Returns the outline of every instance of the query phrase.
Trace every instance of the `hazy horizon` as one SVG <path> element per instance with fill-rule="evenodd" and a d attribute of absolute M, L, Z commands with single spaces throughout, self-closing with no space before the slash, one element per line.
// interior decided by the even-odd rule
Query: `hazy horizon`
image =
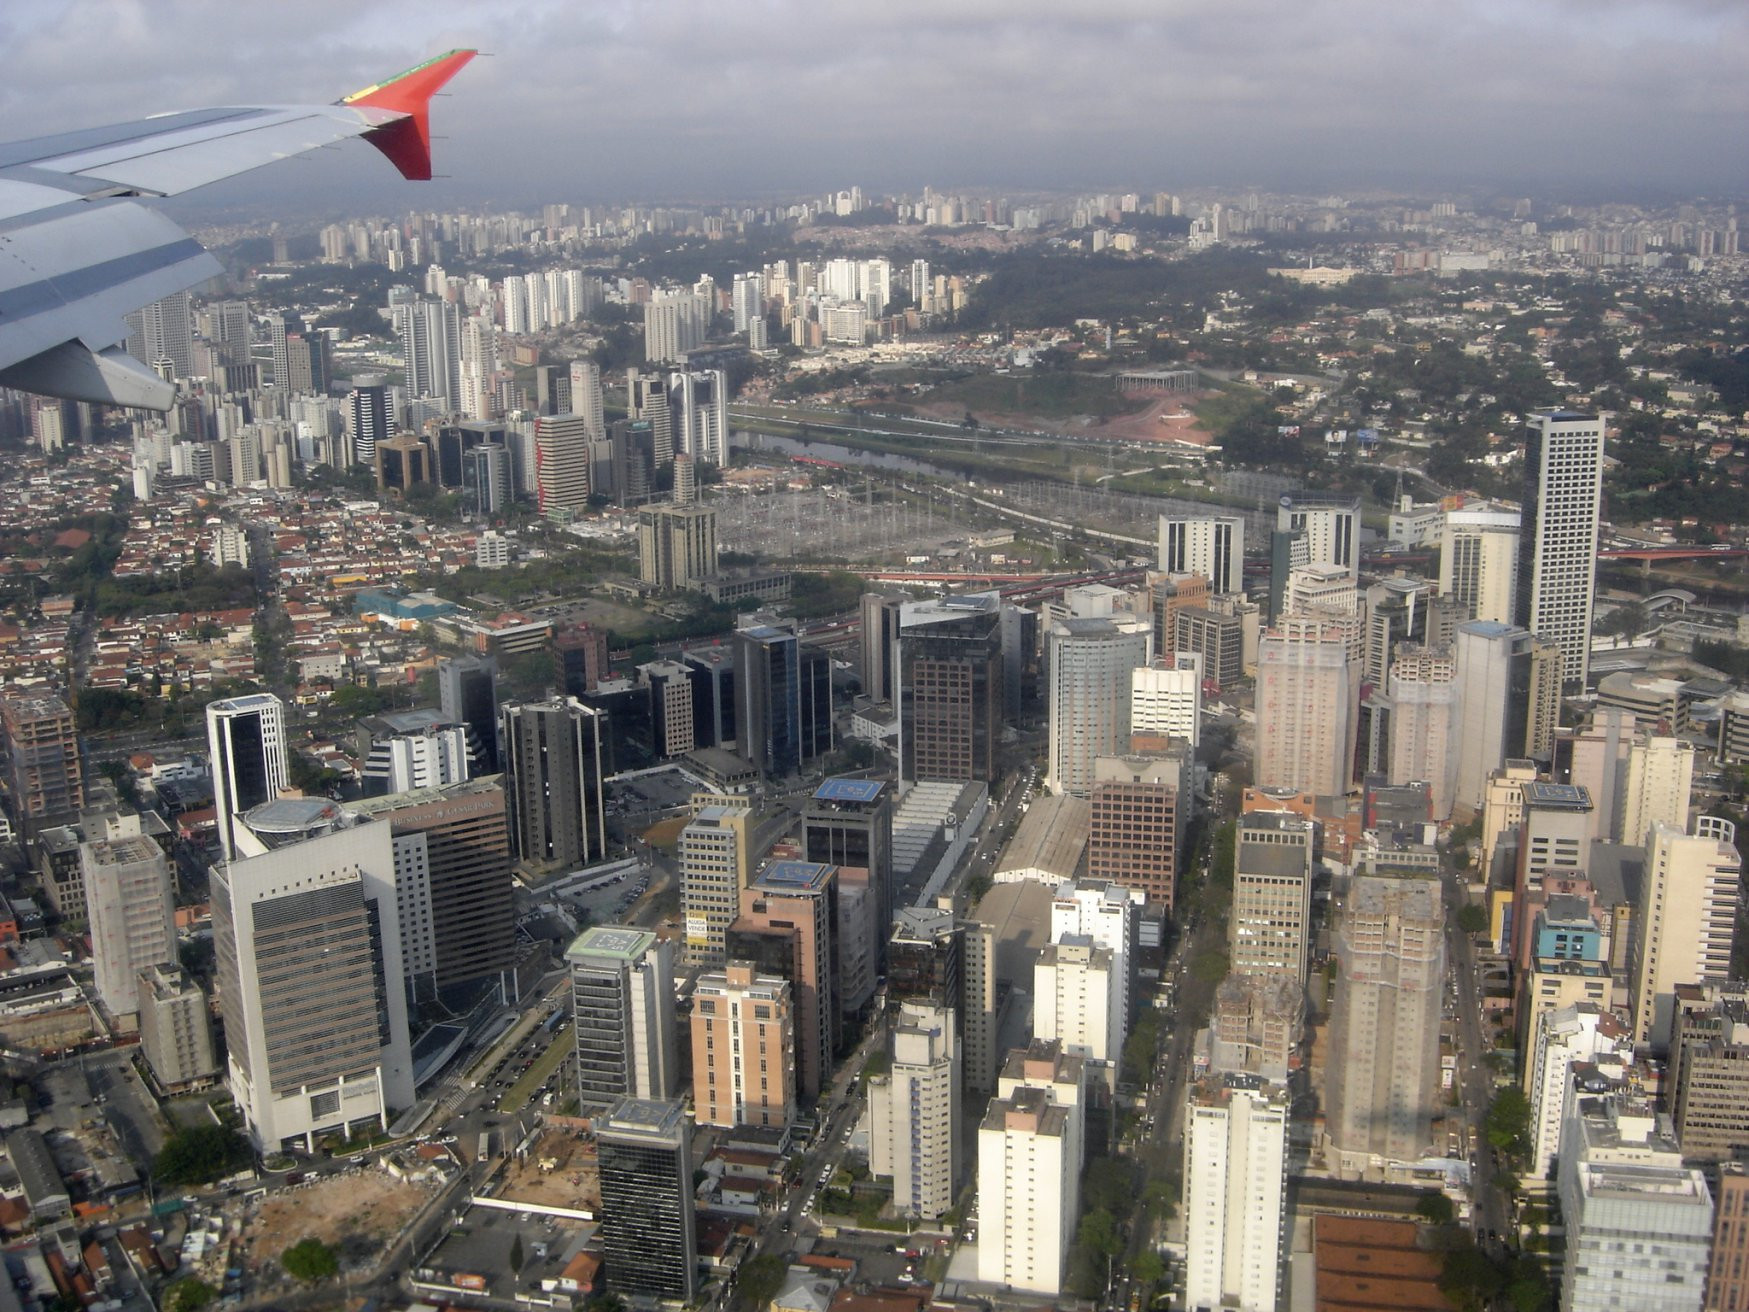
<path fill-rule="evenodd" d="M 1397 190 L 1568 199 L 1744 195 L 1749 117 L 1749 6 L 1737 0 L 1542 0 L 1529 15 L 1504 0 L 1405 6 L 1395 0 L 1330 0 L 1293 7 L 1257 0 L 1195 5 L 1168 0 L 1092 0 L 1074 11 L 1029 0 L 934 4 L 896 0 L 867 11 L 844 3 L 646 6 L 529 0 L 490 6 L 310 3 L 240 7 L 211 0 L 15 0 L 0 16 L 5 72 L 0 98 L 10 139 L 203 105 L 329 101 L 449 47 L 471 45 L 485 51 L 433 106 L 438 180 L 412 190 L 366 148 L 343 149 L 191 195 L 205 209 L 259 197 L 262 205 L 371 210 L 717 196 L 776 198 L 860 185 L 869 193 L 975 187 L 1015 190 L 1257 188 L 1279 191 Z"/>

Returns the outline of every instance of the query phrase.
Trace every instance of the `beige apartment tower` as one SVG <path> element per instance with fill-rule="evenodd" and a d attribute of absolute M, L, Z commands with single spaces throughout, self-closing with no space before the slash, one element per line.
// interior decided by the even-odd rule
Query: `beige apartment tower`
<path fill-rule="evenodd" d="M 779 976 L 758 973 L 751 962 L 730 960 L 724 970 L 708 972 L 699 977 L 693 995 L 691 1034 L 695 1119 L 700 1125 L 782 1127 L 795 1116 L 794 1023 L 789 982 Z"/>

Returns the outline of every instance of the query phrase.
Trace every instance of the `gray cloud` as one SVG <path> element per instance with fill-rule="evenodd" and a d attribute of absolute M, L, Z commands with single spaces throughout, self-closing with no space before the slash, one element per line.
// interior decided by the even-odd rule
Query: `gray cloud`
<path fill-rule="evenodd" d="M 1208 183 L 1350 188 L 1370 183 L 1495 187 L 1552 195 L 1573 187 L 1624 194 L 1651 187 L 1718 194 L 1743 192 L 1749 105 L 1749 7 L 1740 0 L 1452 0 L 1439 6 L 1390 0 L 1001 0 L 824 0 L 441 4 L 364 0 L 239 5 L 221 0 L 14 0 L 0 12 L 0 111 L 10 135 L 30 135 L 192 105 L 333 98 L 438 50 L 465 43 L 493 52 L 464 72 L 435 110 L 441 169 L 455 176 L 421 194 L 420 202 L 740 195 L 841 186 L 1188 187 Z M 350 152 L 271 185 L 325 193 L 362 187 L 396 209 L 409 201 L 367 158 Z"/>

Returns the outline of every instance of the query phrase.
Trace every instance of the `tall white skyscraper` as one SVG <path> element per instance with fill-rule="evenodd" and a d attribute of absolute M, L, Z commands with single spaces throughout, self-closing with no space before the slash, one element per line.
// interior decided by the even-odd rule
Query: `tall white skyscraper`
<path fill-rule="evenodd" d="M 1515 623 L 1520 523 L 1520 513 L 1484 505 L 1447 511 L 1442 531 L 1439 583 L 1439 595 L 1452 598 L 1463 608 L 1464 618 Z"/>
<path fill-rule="evenodd" d="M 580 1106 L 588 1113 L 598 1113 L 625 1096 L 663 1101 L 673 1095 L 678 1085 L 678 1052 L 674 995 L 673 946 L 646 930 L 624 926 L 592 926 L 577 938 L 565 954 L 571 977 Z"/>
<path fill-rule="evenodd" d="M 1044 948 L 1033 968 L 1033 1031 L 1036 1038 L 1061 1042 L 1065 1051 L 1084 1057 L 1113 1084 L 1123 1044 L 1121 979 L 1109 950 L 1095 945 L 1088 935 L 1066 933 Z"/>
<path fill-rule="evenodd" d="M 1151 655 L 1152 629 L 1147 620 L 1113 617 L 1071 618 L 1052 623 L 1047 632 L 1049 732 L 1049 769 L 1046 783 L 1053 793 L 1086 797 L 1092 789 L 1095 759 L 1127 750 L 1131 729 L 1129 718 L 1132 672 L 1147 665 Z"/>
<path fill-rule="evenodd" d="M 1159 519 L 1159 570 L 1171 574 L 1198 574 L 1208 579 L 1211 591 L 1216 594 L 1243 593 L 1243 563 L 1245 542 L 1244 521 L 1242 517 L 1161 515 Z"/>
<path fill-rule="evenodd" d="M 391 824 L 380 820 L 346 826 L 333 802 L 296 798 L 259 807 L 235 831 L 236 856 L 212 869 L 212 902 L 219 996 L 225 1022 L 229 1089 L 258 1148 L 271 1149 L 294 1137 L 312 1152 L 317 1134 L 366 1125 L 387 1129 L 392 1111 L 412 1105 L 414 1089 L 396 890 L 396 854 Z"/>
<path fill-rule="evenodd" d="M 1528 664 L 1533 637 L 1519 626 L 1479 620 L 1458 625 L 1455 646 L 1455 681 L 1458 693 L 1458 755 L 1454 803 L 1476 809 L 1483 804 L 1489 775 L 1501 767 L 1506 759 L 1521 756 L 1528 708 Z"/>
<path fill-rule="evenodd" d="M 675 454 L 687 454 L 696 461 L 708 460 L 722 467 L 728 463 L 729 430 L 727 412 L 728 386 L 726 373 L 721 370 L 678 371 L 670 376 L 667 394 Z"/>
<path fill-rule="evenodd" d="M 1560 646 L 1564 670 L 1563 689 L 1581 691 L 1587 682 L 1601 506 L 1605 424 L 1599 415 L 1554 410 L 1535 415 L 1527 443 L 1517 590 L 1518 624 Z"/>
<path fill-rule="evenodd" d="M 1661 1051 L 1668 1046 L 1672 1030 L 1676 986 L 1728 980 L 1735 920 L 1740 899 L 1741 864 L 1735 845 L 1735 826 L 1713 816 L 1700 816 L 1692 835 L 1654 820 L 1648 833 L 1646 868 L 1633 926 L 1634 942 L 1628 971 L 1633 984 L 1634 1042 Z"/>
<path fill-rule="evenodd" d="M 892 1032 L 890 1072 L 870 1078 L 870 1169 L 874 1174 L 893 1178 L 895 1209 L 908 1216 L 936 1218 L 953 1206 L 954 1162 L 960 1099 L 960 1067 L 953 1009 L 910 999 L 902 1004 Z"/>
<path fill-rule="evenodd" d="M 221 859 L 229 861 L 233 857 L 240 817 L 253 807 L 278 797 L 288 784 L 283 704 L 274 694 L 263 693 L 209 703 L 206 709 L 209 749 Z"/>
<path fill-rule="evenodd" d="M 605 425 L 603 392 L 599 368 L 593 360 L 579 359 L 570 363 L 571 410 L 585 421 L 591 440 L 604 440 L 607 436 Z"/>
<path fill-rule="evenodd" d="M 1292 565 L 1330 564 L 1339 566 L 1358 579 L 1360 513 L 1359 498 L 1340 494 L 1298 491 L 1282 496 L 1278 507 L 1277 528 L 1278 532 L 1298 532 L 1300 536 L 1294 547 Z"/>
<path fill-rule="evenodd" d="M 1066 1258 L 1079 1211 L 1079 1188 L 1087 1099 L 1083 1059 L 1063 1052 L 1058 1044 L 1034 1039 L 1027 1049 L 1011 1051 L 997 1079 L 997 1089 L 978 1131 L 979 1281 L 1055 1296 L 1061 1290 Z"/>
<path fill-rule="evenodd" d="M 406 377 L 406 391 L 410 399 L 439 398 L 447 410 L 459 410 L 463 396 L 461 380 L 461 321 L 458 307 L 452 302 L 420 298 L 401 309 L 401 345 Z"/>
<path fill-rule="evenodd" d="M 1190 1090 L 1184 1139 L 1185 1295 L 1187 1307 L 1229 1309 L 1233 1312 L 1275 1312 L 1280 1284 L 1289 1105 L 1288 1090 L 1250 1076 L 1205 1079 Z"/>
<path fill-rule="evenodd" d="M 750 272 L 735 275 L 732 286 L 731 303 L 733 331 L 739 333 L 746 332 L 753 320 L 763 316 L 762 275 L 756 272 Z"/>

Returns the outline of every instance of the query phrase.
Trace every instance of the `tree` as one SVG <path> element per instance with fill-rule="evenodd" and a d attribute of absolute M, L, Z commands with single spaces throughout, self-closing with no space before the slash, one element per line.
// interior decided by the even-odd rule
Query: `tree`
<path fill-rule="evenodd" d="M 211 1182 L 250 1163 L 251 1155 L 248 1143 L 233 1130 L 221 1125 L 202 1125 L 178 1130 L 166 1140 L 154 1163 L 153 1176 L 160 1186 L 172 1187 Z"/>
<path fill-rule="evenodd" d="M 218 1291 L 202 1280 L 191 1277 L 177 1281 L 166 1288 L 162 1297 L 163 1312 L 200 1312 L 216 1299 Z"/>
<path fill-rule="evenodd" d="M 1467 903 L 1459 911 L 1457 917 L 1458 927 L 1467 934 L 1474 934 L 1484 932 L 1488 929 L 1488 918 L 1486 912 L 1479 905 Z"/>
<path fill-rule="evenodd" d="M 315 1237 L 306 1237 L 281 1253 L 281 1265 L 289 1275 L 307 1284 L 334 1277 L 339 1271 L 338 1260 L 330 1247 Z"/>
<path fill-rule="evenodd" d="M 519 1273 L 525 1264 L 525 1255 L 522 1237 L 520 1232 L 515 1235 L 509 1256 L 509 1263 L 512 1273 Z"/>
<path fill-rule="evenodd" d="M 1145 1288 L 1156 1285 L 1165 1275 L 1165 1263 L 1153 1249 L 1144 1249 L 1130 1265 L 1130 1271 L 1136 1282 Z"/>
<path fill-rule="evenodd" d="M 1484 1124 L 1485 1134 L 1491 1146 L 1502 1155 L 1520 1163 L 1528 1154 L 1531 1110 L 1528 1098 L 1517 1085 L 1513 1084 L 1501 1089 L 1490 1105 Z"/>
<path fill-rule="evenodd" d="M 765 1254 L 745 1262 L 740 1266 L 736 1281 L 736 1299 L 744 1308 L 759 1309 L 765 1307 L 781 1290 L 787 1274 L 787 1265 L 784 1259 L 774 1254 Z"/>
<path fill-rule="evenodd" d="M 1444 1192 L 1437 1190 L 1429 1189 L 1423 1191 L 1415 1207 L 1415 1212 L 1431 1224 L 1438 1226 L 1450 1225 L 1455 1219 L 1455 1209 L 1451 1199 Z"/>

